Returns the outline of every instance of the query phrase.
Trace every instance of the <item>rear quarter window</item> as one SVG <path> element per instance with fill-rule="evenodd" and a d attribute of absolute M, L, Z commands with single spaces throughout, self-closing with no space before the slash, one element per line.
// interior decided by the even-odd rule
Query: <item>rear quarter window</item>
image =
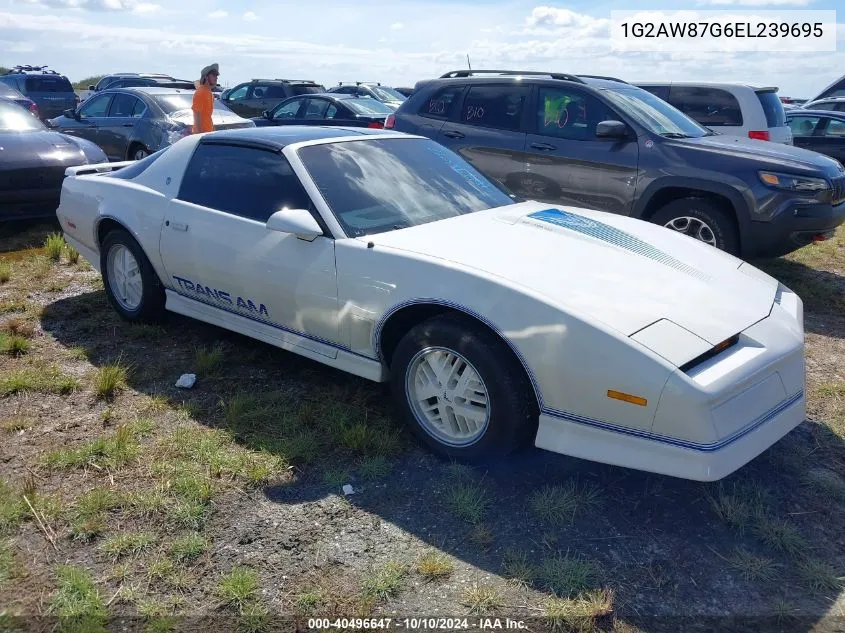
<path fill-rule="evenodd" d="M 725 90 L 707 87 L 685 86 L 672 86 L 669 92 L 668 98 L 660 96 L 677 109 L 704 126 L 713 127 L 743 126 L 743 118 L 739 102 L 731 93 Z"/>
<path fill-rule="evenodd" d="M 443 88 L 433 93 L 422 105 L 419 114 L 427 117 L 441 119 L 448 119 L 452 118 L 456 111 L 465 86 L 461 85 Z"/>
<path fill-rule="evenodd" d="M 65 77 L 57 76 L 27 76 L 25 82 L 27 92 L 36 92 L 45 93 L 47 92 L 60 93 L 74 92 L 71 83 Z"/>
<path fill-rule="evenodd" d="M 781 127 L 786 125 L 786 118 L 782 103 L 776 93 L 771 91 L 756 93 L 766 117 L 768 127 Z"/>

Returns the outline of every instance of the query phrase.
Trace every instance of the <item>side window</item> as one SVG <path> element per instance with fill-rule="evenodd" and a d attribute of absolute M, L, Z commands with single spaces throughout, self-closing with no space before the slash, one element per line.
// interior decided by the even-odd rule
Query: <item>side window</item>
<path fill-rule="evenodd" d="M 234 89 L 229 93 L 228 98 L 232 100 L 237 100 L 244 99 L 250 86 L 249 84 L 245 84 Z"/>
<path fill-rule="evenodd" d="M 618 116 L 607 106 L 592 95 L 573 90 L 540 87 L 537 118 L 538 134 L 573 140 L 594 140 L 598 123 L 608 120 L 619 120 Z"/>
<path fill-rule="evenodd" d="M 845 112 L 845 102 L 840 102 L 835 105 L 834 110 L 836 111 Z"/>
<path fill-rule="evenodd" d="M 829 119 L 827 127 L 824 136 L 830 137 L 845 138 L 845 122 L 839 120 L 833 119 Z"/>
<path fill-rule="evenodd" d="M 459 86 L 450 86 L 442 89 L 436 92 L 428 99 L 423 104 L 419 114 L 423 116 L 440 119 L 451 119 L 455 113 L 458 102 L 466 86 L 461 85 Z"/>
<path fill-rule="evenodd" d="M 326 119 L 334 119 L 338 113 L 338 109 L 336 105 L 332 103 L 329 106 L 326 111 L 325 116 Z"/>
<path fill-rule="evenodd" d="M 258 85 L 253 85 L 250 93 L 248 97 L 250 99 L 259 99 L 266 98 L 268 86 L 264 85 L 256 84 Z"/>
<path fill-rule="evenodd" d="M 670 89 L 668 85 L 664 86 L 640 86 L 642 89 L 647 91 L 654 95 L 663 100 L 668 100 Z"/>
<path fill-rule="evenodd" d="M 668 100 L 670 104 L 691 118 L 703 125 L 709 127 L 732 126 L 743 126 L 743 119 L 741 109 L 737 99 L 729 92 L 719 89 L 699 87 L 672 86 Z"/>
<path fill-rule="evenodd" d="M 321 119 L 325 118 L 325 113 L 330 102 L 324 99 L 308 99 L 308 100 L 303 119 Z"/>
<path fill-rule="evenodd" d="M 461 122 L 472 125 L 515 131 L 520 129 L 523 110 L 529 93 L 529 88 L 525 86 L 503 85 L 499 86 L 471 86 L 463 104 L 460 118 Z"/>
<path fill-rule="evenodd" d="M 284 87 L 280 85 L 270 85 L 266 87 L 266 98 L 280 99 L 284 99 L 288 96 L 285 91 Z"/>
<path fill-rule="evenodd" d="M 845 77 L 840 81 L 839 81 L 828 89 L 823 94 L 819 95 L 819 98 L 832 97 L 841 97 L 845 96 Z"/>
<path fill-rule="evenodd" d="M 140 100 L 130 95 L 119 93 L 114 96 L 109 111 L 108 117 L 135 117 L 136 108 L 139 113 L 138 117 L 143 109 Z"/>
<path fill-rule="evenodd" d="M 85 102 L 84 106 L 79 110 L 81 117 L 105 117 L 108 110 L 113 95 L 108 94 L 94 97 Z"/>
<path fill-rule="evenodd" d="M 297 115 L 305 99 L 294 99 L 280 107 L 274 112 L 273 117 L 275 119 L 292 119 L 297 118 Z"/>
<path fill-rule="evenodd" d="M 347 86 L 343 86 L 341 87 L 340 87 L 333 92 L 336 92 L 342 94 L 354 94 L 356 89 L 357 88 Z"/>
<path fill-rule="evenodd" d="M 812 136 L 820 119 L 819 117 L 798 116 L 790 118 L 789 123 L 793 136 L 800 137 Z"/>
<path fill-rule="evenodd" d="M 214 144 L 199 144 L 185 172 L 178 199 L 259 222 L 266 222 L 272 214 L 284 208 L 311 208 L 311 201 L 286 158 L 278 153 L 260 149 Z M 248 190 L 248 197 L 242 194 Z"/>

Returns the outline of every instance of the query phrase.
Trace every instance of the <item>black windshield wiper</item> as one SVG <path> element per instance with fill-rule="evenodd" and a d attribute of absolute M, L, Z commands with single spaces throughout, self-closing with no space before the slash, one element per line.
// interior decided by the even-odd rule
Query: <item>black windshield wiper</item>
<path fill-rule="evenodd" d="M 666 138 L 692 138 L 691 136 L 683 133 L 673 132 L 667 132 L 660 135 Z"/>

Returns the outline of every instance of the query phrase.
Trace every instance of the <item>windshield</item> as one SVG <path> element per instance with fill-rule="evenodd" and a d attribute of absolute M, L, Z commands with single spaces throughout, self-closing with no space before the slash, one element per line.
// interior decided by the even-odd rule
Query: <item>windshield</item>
<path fill-rule="evenodd" d="M 35 117 L 22 107 L 16 104 L 0 102 L 0 132 L 15 132 L 35 130 L 46 130 L 46 127 Z"/>
<path fill-rule="evenodd" d="M 162 109 L 165 113 L 170 114 L 179 111 L 191 109 L 193 100 L 193 90 L 192 92 L 157 95 L 153 97 L 155 101 Z M 214 109 L 228 112 L 232 111 L 218 100 L 214 100 Z"/>
<path fill-rule="evenodd" d="M 367 97 L 364 98 L 355 98 L 343 100 L 344 105 L 348 106 L 351 110 L 357 114 L 368 115 L 374 114 L 378 115 L 381 114 L 388 115 L 393 113 L 393 109 L 380 101 Z"/>
<path fill-rule="evenodd" d="M 515 199 L 452 151 L 429 139 L 407 139 L 395 138 L 331 143 L 302 147 L 298 153 L 310 175 L 347 235 L 354 237 L 409 227 L 514 203 Z"/>
<path fill-rule="evenodd" d="M 662 136 L 694 138 L 711 135 L 712 133 L 674 107 L 648 91 L 636 88 L 630 89 L 615 89 L 604 89 L 603 94 L 616 106 L 651 132 Z"/>
<path fill-rule="evenodd" d="M 401 102 L 406 100 L 406 97 L 392 88 L 380 86 L 370 86 L 371 90 L 377 95 L 380 100 L 385 101 L 397 101 Z"/>

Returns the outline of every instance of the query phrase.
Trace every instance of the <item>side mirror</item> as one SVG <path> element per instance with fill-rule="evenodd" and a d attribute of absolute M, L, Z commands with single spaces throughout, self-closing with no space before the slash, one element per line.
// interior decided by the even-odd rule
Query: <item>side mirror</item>
<path fill-rule="evenodd" d="M 282 209 L 271 216 L 267 221 L 266 226 L 268 230 L 293 234 L 298 238 L 311 242 L 317 237 L 324 233 L 310 212 L 304 209 Z"/>
<path fill-rule="evenodd" d="M 93 85 L 89 85 L 88 88 L 89 91 L 96 91 L 96 87 Z"/>
<path fill-rule="evenodd" d="M 262 114 L 263 117 L 268 120 L 272 118 L 271 112 L 268 110 L 264 110 Z"/>
<path fill-rule="evenodd" d="M 69 118 L 74 118 L 74 119 L 78 118 L 77 115 L 76 110 L 72 108 L 70 108 L 63 111 L 63 115 Z"/>
<path fill-rule="evenodd" d="M 614 120 L 608 120 L 599 122 L 596 128 L 596 136 L 600 138 L 623 139 L 628 137 L 628 128 L 623 122 Z"/>

